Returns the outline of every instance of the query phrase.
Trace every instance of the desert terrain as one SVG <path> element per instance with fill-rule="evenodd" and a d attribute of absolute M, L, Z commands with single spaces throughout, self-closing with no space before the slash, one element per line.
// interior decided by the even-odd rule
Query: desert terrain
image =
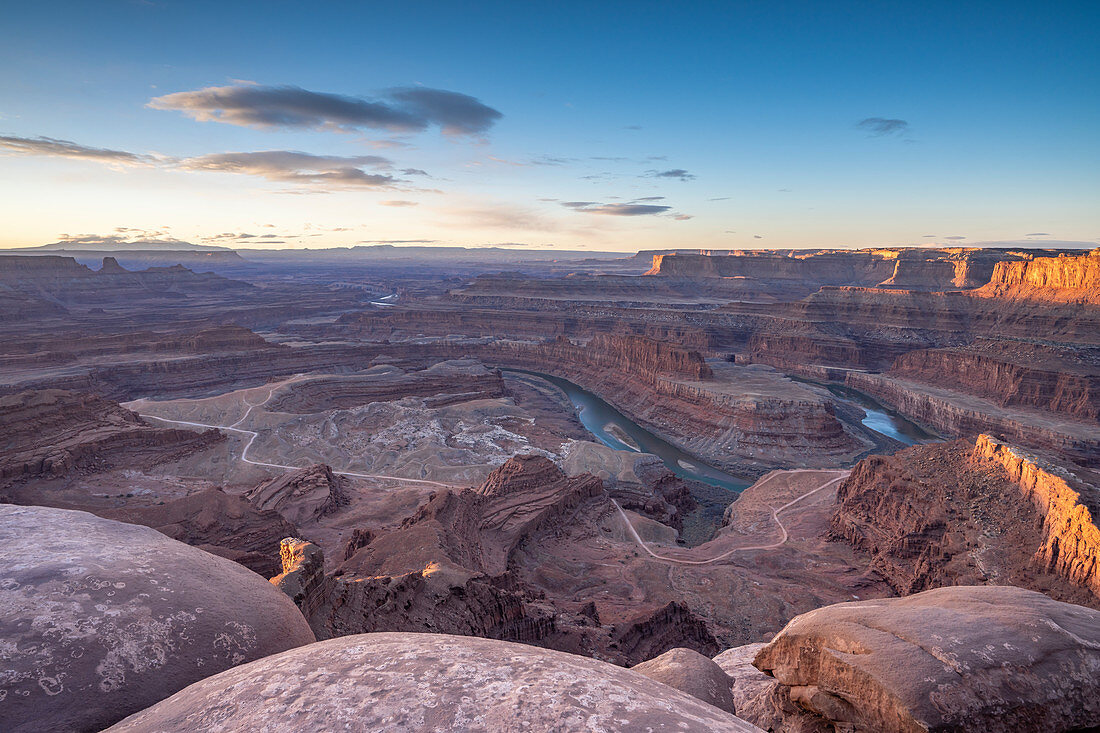
<path fill-rule="evenodd" d="M 638 253 L 627 257 L 511 258 L 506 271 L 487 253 L 379 252 L 363 248 L 320 256 L 243 252 L 202 259 L 194 252 L 28 251 L 0 256 L 3 354 L 0 358 L 0 500 L 62 526 L 73 512 L 108 537 L 114 524 L 142 525 L 239 568 L 290 603 L 298 635 L 333 645 L 351 639 L 444 634 L 511 642 L 651 671 L 661 681 L 719 674 L 710 703 L 768 730 L 863 730 L 929 715 L 922 696 L 882 670 L 829 669 L 808 680 L 801 639 L 834 632 L 813 626 L 818 609 L 903 621 L 911 607 L 973 614 L 983 592 L 1013 592 L 1002 603 L 1089 628 L 1100 602 L 1100 252 L 914 249 Z M 184 684 L 125 711 L 74 727 L 111 725 L 201 678 L 191 674 Z M 215 692 L 191 686 L 189 706 L 217 705 Z M 888 688 L 893 709 L 860 708 Z M 1021 711 L 1022 730 L 1055 719 Z M 270 644 L 243 661 L 281 658 Z M 120 729 L 147 730 L 162 723 L 131 720 Z M 1080 652 L 1081 670 L 1100 664 L 1092 652 Z M 150 707 L 150 721 L 176 712 Z"/>

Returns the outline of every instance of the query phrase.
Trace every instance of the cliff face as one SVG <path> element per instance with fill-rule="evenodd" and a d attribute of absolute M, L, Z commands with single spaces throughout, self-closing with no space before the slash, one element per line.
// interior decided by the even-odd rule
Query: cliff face
<path fill-rule="evenodd" d="M 837 503 L 831 522 L 833 536 L 871 554 L 871 566 L 902 596 L 945 585 L 1012 584 L 1044 592 L 1060 600 L 1100 607 L 1097 561 L 1100 550 L 1100 533 L 1092 519 L 1100 498 L 1095 488 L 1069 479 L 1061 470 L 983 435 L 975 440 L 911 447 L 892 456 L 872 456 L 860 462 L 837 490 Z"/>
<path fill-rule="evenodd" d="M 1015 298 L 1100 305 L 1100 248 L 1084 255 L 1076 256 L 1041 257 L 1017 262 L 1004 262 L 996 264 L 990 283 L 980 291 L 982 295 L 1001 298 Z"/>
<path fill-rule="evenodd" d="M 645 274 L 683 278 L 742 277 L 766 280 L 791 280 L 822 285 L 874 285 L 890 277 L 894 269 L 894 261 L 870 251 L 850 252 L 816 252 L 792 254 L 763 251 L 747 251 L 724 255 L 686 254 L 654 254 L 652 268 Z"/>
<path fill-rule="evenodd" d="M 1001 467 L 1043 517 L 1043 544 L 1035 553 L 1035 560 L 1046 570 L 1086 587 L 1100 598 L 1100 530 L 1095 521 L 1100 511 L 1100 488 L 1085 484 L 1063 469 L 986 435 L 980 435 L 976 441 L 971 459 L 978 467 L 990 464 Z"/>
<path fill-rule="evenodd" d="M 990 399 L 1001 405 L 1024 405 L 1058 412 L 1084 419 L 1096 420 L 1100 414 L 1100 369 L 1049 356 L 1036 347 L 1025 344 L 1014 344 L 1012 354 L 988 350 L 955 348 L 913 351 L 896 358 L 890 374 L 932 384 L 955 388 Z"/>

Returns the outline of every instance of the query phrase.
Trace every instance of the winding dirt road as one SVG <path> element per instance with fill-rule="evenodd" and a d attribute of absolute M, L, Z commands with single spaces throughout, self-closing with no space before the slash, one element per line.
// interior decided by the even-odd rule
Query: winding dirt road
<path fill-rule="evenodd" d="M 807 492 L 778 508 L 769 507 L 772 513 L 772 517 L 781 531 L 782 537 L 779 541 L 766 545 L 735 548 L 711 558 L 700 560 L 689 560 L 655 554 L 642 539 L 617 501 L 611 499 L 636 544 L 650 556 L 661 561 L 685 565 L 706 565 L 722 560 L 738 552 L 773 549 L 781 546 L 787 542 L 789 535 L 786 528 L 779 518 L 778 514 L 808 497 L 829 487 L 845 479 L 849 474 L 849 470 L 838 470 L 833 473 L 839 474 L 834 478 Z"/>
<path fill-rule="evenodd" d="M 244 400 L 249 407 L 242 416 L 231 425 L 217 425 L 181 420 L 170 419 L 148 414 L 138 413 L 141 417 L 173 424 L 229 431 L 249 436 L 247 441 L 239 457 L 241 461 L 252 465 L 285 470 L 297 470 L 302 467 L 253 460 L 248 457 L 248 452 L 257 436 L 257 432 L 238 427 L 251 413 L 253 408 L 262 406 L 270 400 L 275 390 L 285 385 L 302 379 L 305 375 L 295 375 L 294 377 L 274 385 L 269 389 L 266 397 L 262 402 L 254 403 Z M 444 488 L 452 488 L 456 485 L 428 480 L 378 474 L 368 474 L 333 470 L 333 474 L 359 478 L 393 480 L 409 483 L 428 485 Z"/>

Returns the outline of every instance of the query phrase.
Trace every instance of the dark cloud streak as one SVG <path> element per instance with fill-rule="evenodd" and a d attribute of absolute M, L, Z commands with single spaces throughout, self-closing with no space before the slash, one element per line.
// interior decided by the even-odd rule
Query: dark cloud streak
<path fill-rule="evenodd" d="M 173 93 L 153 98 L 147 105 L 154 109 L 179 111 L 199 121 L 213 121 L 245 127 L 264 128 L 334 129 L 346 131 L 377 129 L 406 133 L 423 131 L 434 124 L 446 135 L 476 135 L 485 133 L 502 116 L 500 112 L 465 94 L 444 90 L 416 87 L 395 88 L 388 91 L 383 99 L 371 99 L 311 91 L 293 86 L 266 86 L 244 84 Z"/>

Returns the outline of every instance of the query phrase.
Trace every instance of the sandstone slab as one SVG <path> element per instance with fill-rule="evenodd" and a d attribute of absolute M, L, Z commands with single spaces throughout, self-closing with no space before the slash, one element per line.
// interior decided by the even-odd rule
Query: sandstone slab
<path fill-rule="evenodd" d="M 281 591 L 240 565 L 171 539 L 150 528 L 103 519 L 80 511 L 0 505 L 0 644 L 0 729 L 12 733 L 50 730 L 96 731 L 163 699 L 198 680 L 234 666 L 314 641 L 314 636 L 298 609 Z"/>
<path fill-rule="evenodd" d="M 795 617 L 755 658 L 754 665 L 777 679 L 791 701 L 830 720 L 838 729 L 857 731 L 974 731 L 1014 733 L 1082 729 L 1100 725 L 1100 611 L 1056 601 L 1039 593 L 1010 586 L 960 586 L 933 590 L 903 598 L 836 604 Z"/>
<path fill-rule="evenodd" d="M 755 731 L 759 729 L 693 697 L 634 672 L 592 659 L 508 642 L 434 634 L 378 633 L 338 638 L 302 647 L 239 667 L 201 681 L 149 709 L 128 718 L 110 729 L 113 733 L 264 730 L 295 731 L 334 730 L 359 731 L 576 731 Z"/>

